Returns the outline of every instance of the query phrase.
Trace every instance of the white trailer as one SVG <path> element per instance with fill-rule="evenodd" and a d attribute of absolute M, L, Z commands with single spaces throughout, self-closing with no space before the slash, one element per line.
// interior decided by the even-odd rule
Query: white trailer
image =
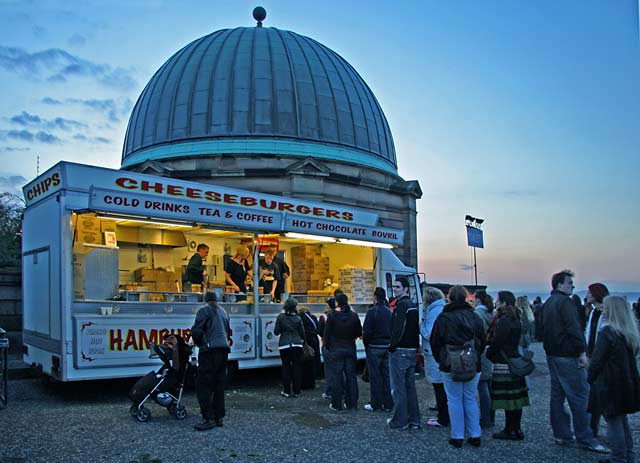
<path fill-rule="evenodd" d="M 230 315 L 233 334 L 230 358 L 239 369 L 280 365 L 273 326 L 282 305 L 271 303 L 256 288 L 240 302 L 236 295 L 224 294 L 224 262 L 239 243 L 253 248 L 253 274 L 257 282 L 260 244 L 277 241 L 286 261 L 292 266 L 292 250 L 301 246 L 321 248 L 325 272 L 334 276 L 362 270 L 373 278 L 372 284 L 385 288 L 390 295 L 392 281 L 398 274 L 409 277 L 412 298 L 421 306 L 417 270 L 404 266 L 389 248 L 402 243 L 404 232 L 378 226 L 378 214 L 355 208 L 219 187 L 213 185 L 65 162 L 60 162 L 23 188 L 26 202 L 23 226 L 24 361 L 42 368 L 43 373 L 62 381 L 141 376 L 158 363 L 149 357 L 149 342 L 159 342 L 166 333 L 175 333 L 188 338 L 197 308 L 202 304 L 202 292 L 188 292 L 180 287 L 180 273 L 198 242 L 204 242 L 212 249 L 206 263 L 211 287 L 221 293 L 223 306 Z M 318 315 L 326 307 L 324 288 L 301 292 L 303 274 L 324 275 L 309 266 L 304 271 L 293 267 L 288 291 Z M 362 288 L 353 288 L 355 309 L 363 319 L 370 302 L 362 299 Z M 163 281 L 143 281 L 148 273 Z M 359 357 L 364 356 L 362 343 L 358 343 Z"/>

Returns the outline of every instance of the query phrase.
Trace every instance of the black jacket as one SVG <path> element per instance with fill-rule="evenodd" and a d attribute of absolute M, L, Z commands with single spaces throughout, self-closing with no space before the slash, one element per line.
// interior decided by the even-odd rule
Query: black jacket
<path fill-rule="evenodd" d="M 308 312 L 299 311 L 299 315 L 302 321 L 306 340 L 307 343 L 317 351 L 319 346 L 318 333 L 318 328 L 319 324 L 318 320 L 315 315 L 311 314 Z"/>
<path fill-rule="evenodd" d="M 387 305 L 382 303 L 376 304 L 367 312 L 363 326 L 363 340 L 365 347 L 371 346 L 382 347 L 389 347 L 391 336 L 391 325 L 392 313 Z"/>
<path fill-rule="evenodd" d="M 302 321 L 299 315 L 293 314 L 280 313 L 277 318 L 274 329 L 274 334 L 280 336 L 278 343 L 279 347 L 297 345 L 302 345 L 305 339 L 305 335 Z"/>
<path fill-rule="evenodd" d="M 492 341 L 487 350 L 486 357 L 493 363 L 506 363 L 500 352 L 502 351 L 510 358 L 520 357 L 518 347 L 522 331 L 522 324 L 520 319 L 513 315 L 508 315 L 504 314 L 499 318 L 495 326 Z"/>
<path fill-rule="evenodd" d="M 633 413 L 640 411 L 640 379 L 635 356 L 626 344 L 623 337 L 617 333 L 609 326 L 605 325 L 598 334 L 594 351 L 588 371 L 588 382 L 592 385 L 589 400 L 588 412 L 593 413 L 600 413 L 606 416 L 615 416 Z"/>
<path fill-rule="evenodd" d="M 356 350 L 355 339 L 362 336 L 362 328 L 360 320 L 358 316 L 352 309 L 345 312 L 336 310 L 328 313 L 324 331 L 323 339 L 324 345 L 328 350 L 337 349 L 343 349 Z"/>
<path fill-rule="evenodd" d="M 392 315 L 391 330 L 391 338 L 389 347 L 389 351 L 393 352 L 397 348 L 413 348 L 417 349 L 419 346 L 419 316 L 417 307 L 409 297 L 405 295 L 397 299 L 395 307 Z"/>
<path fill-rule="evenodd" d="M 185 272 L 183 276 L 183 282 L 188 282 L 194 284 L 203 284 L 203 272 L 205 269 L 203 263 L 203 259 L 199 253 L 195 253 L 190 259 L 186 268 Z"/>
<path fill-rule="evenodd" d="M 452 302 L 445 306 L 442 312 L 437 318 L 432 331 L 430 339 L 430 344 L 432 351 L 434 357 L 439 364 L 439 369 L 444 372 L 451 372 L 446 358 L 447 354 L 446 344 L 460 346 L 473 339 L 477 355 L 476 366 L 476 372 L 481 372 L 481 366 L 480 357 L 486 345 L 486 334 L 482 321 L 474 312 L 468 303 L 457 304 Z"/>
<path fill-rule="evenodd" d="M 557 290 L 553 290 L 550 297 L 543 306 L 541 311 L 542 329 L 542 336 L 544 349 L 547 355 L 551 356 L 566 357 L 577 357 L 586 350 L 586 345 L 583 331 L 581 329 L 575 305 L 569 296 Z"/>

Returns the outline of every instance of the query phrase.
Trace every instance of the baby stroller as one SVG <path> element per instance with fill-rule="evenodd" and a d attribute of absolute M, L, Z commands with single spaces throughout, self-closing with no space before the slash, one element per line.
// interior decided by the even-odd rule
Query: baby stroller
<path fill-rule="evenodd" d="M 140 422 L 147 422 L 151 415 L 151 411 L 143 405 L 152 397 L 159 405 L 164 407 L 178 419 L 184 419 L 187 415 L 186 409 L 182 403 L 182 396 L 189 365 L 189 361 L 192 351 L 191 346 L 187 345 L 180 336 L 168 335 L 161 346 L 150 342 L 151 358 L 160 358 L 164 363 L 158 371 L 152 371 L 137 381 L 130 391 L 129 396 L 133 403 L 130 409 L 130 414 Z"/>

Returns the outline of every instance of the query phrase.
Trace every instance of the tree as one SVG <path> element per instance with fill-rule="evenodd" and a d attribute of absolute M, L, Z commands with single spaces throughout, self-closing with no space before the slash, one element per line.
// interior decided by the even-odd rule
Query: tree
<path fill-rule="evenodd" d="M 20 197 L 11 193 L 5 192 L 0 194 L 0 267 L 11 267 L 20 266 L 21 258 L 22 218 L 23 218 L 24 202 Z"/>

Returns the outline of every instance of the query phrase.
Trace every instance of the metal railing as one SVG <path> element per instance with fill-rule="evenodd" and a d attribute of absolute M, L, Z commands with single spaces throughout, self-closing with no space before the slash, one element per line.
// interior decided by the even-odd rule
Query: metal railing
<path fill-rule="evenodd" d="M 7 406 L 8 396 L 8 359 L 9 339 L 6 338 L 6 331 L 0 328 L 0 403 L 3 408 Z"/>

